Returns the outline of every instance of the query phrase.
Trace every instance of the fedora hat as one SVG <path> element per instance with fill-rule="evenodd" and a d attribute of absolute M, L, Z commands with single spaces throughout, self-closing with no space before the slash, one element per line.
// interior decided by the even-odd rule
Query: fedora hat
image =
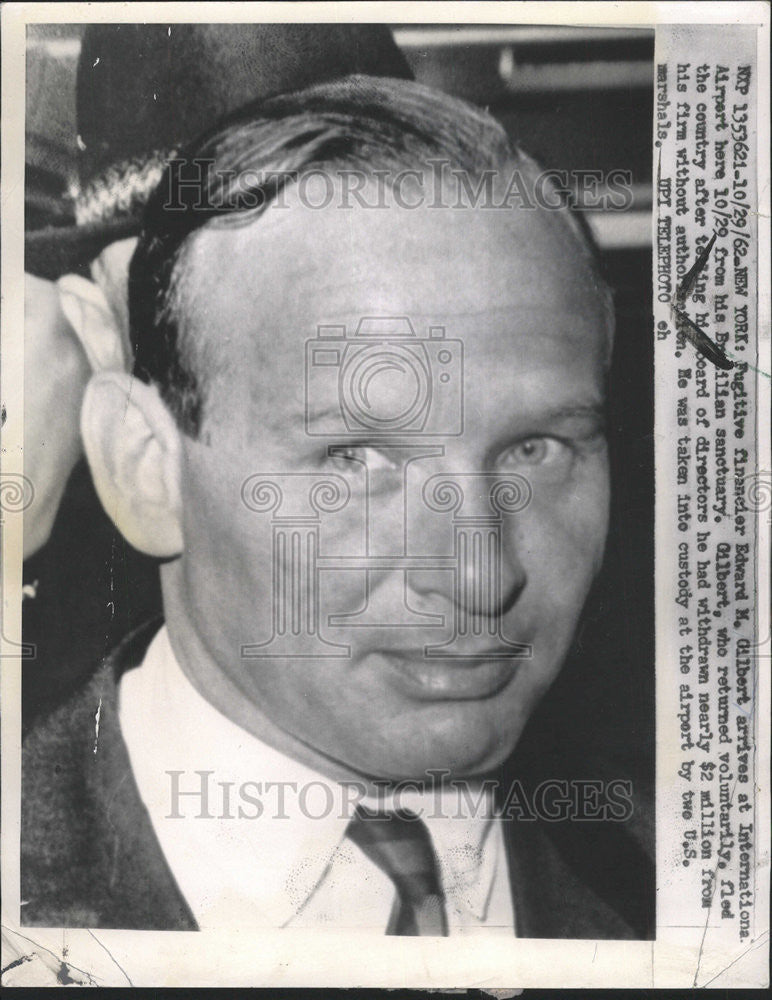
<path fill-rule="evenodd" d="M 138 234 L 143 206 L 161 176 L 166 162 L 183 146 L 238 109 L 257 100 L 356 73 L 407 78 L 413 77 L 387 26 L 378 25 L 318 24 L 90 24 L 83 34 L 76 81 L 78 180 L 70 211 L 49 212 L 42 226 L 40 212 L 29 211 L 33 199 L 27 191 L 28 229 L 25 233 L 25 270 L 51 280 L 86 265 L 110 243 Z"/>

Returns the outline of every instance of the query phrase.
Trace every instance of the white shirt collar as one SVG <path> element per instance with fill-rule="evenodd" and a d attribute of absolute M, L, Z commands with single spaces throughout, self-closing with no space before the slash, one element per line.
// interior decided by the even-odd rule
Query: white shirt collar
<path fill-rule="evenodd" d="M 142 666 L 122 676 L 119 694 L 119 720 L 137 785 L 171 870 L 199 926 L 256 925 L 276 927 L 306 921 L 327 922 L 344 901 L 345 879 L 363 876 L 373 895 L 373 919 L 387 918 L 392 889 L 388 879 L 345 838 L 346 828 L 359 796 L 355 790 L 335 782 L 269 746 L 226 718 L 197 692 L 178 664 L 164 627 L 151 643 Z M 393 803 L 420 814 L 427 825 L 438 857 L 451 927 L 490 923 L 512 929 L 511 901 L 500 829 L 492 814 L 492 796 L 453 786 L 423 793 L 406 788 Z"/>

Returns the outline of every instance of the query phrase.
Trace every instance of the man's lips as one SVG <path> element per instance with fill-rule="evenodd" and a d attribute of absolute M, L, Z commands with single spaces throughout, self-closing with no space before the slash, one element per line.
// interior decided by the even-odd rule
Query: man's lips
<path fill-rule="evenodd" d="M 427 658 L 420 652 L 405 653 L 393 650 L 369 654 L 367 658 L 378 668 L 388 671 L 395 682 L 405 693 L 422 700 L 472 700 L 490 697 L 498 693 L 511 682 L 520 665 L 520 659 L 507 655 L 500 647 L 481 654 L 460 658 Z"/>

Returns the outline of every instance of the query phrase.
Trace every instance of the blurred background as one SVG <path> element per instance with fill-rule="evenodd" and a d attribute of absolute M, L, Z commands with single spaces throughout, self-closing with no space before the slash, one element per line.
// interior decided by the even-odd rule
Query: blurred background
<path fill-rule="evenodd" d="M 589 604 L 571 661 L 528 733 L 523 749 L 554 773 L 556 760 L 544 757 L 543 728 L 564 727 L 565 739 L 557 742 L 567 760 L 581 746 L 620 761 L 644 792 L 653 781 L 653 343 L 651 319 L 651 246 L 653 30 L 499 26 L 410 25 L 393 25 L 394 35 L 418 80 L 486 107 L 502 122 L 513 139 L 548 168 L 572 171 L 629 171 L 632 199 L 624 212 L 589 207 L 585 215 L 600 247 L 603 271 L 615 292 L 618 332 L 610 384 L 609 425 L 614 490 L 611 532 L 604 571 Z M 45 576 L 45 612 L 32 596 L 24 602 L 25 637 L 37 642 L 40 655 L 25 663 L 24 711 L 26 725 L 45 707 L 59 700 L 83 670 L 92 670 L 128 629 L 158 607 L 157 583 L 148 585 L 141 558 L 115 533 L 106 517 L 94 524 L 94 499 L 89 477 L 76 469 L 60 513 L 60 524 L 47 548 L 25 566 L 25 582 L 31 585 Z M 76 173 L 75 72 L 80 46 L 80 25 L 38 25 L 29 28 L 27 68 L 27 228 L 71 220 Z M 57 664 L 57 650 L 77 639 L 85 654 L 80 664 Z M 77 527 L 86 516 L 95 545 L 83 546 Z M 71 635 L 76 622 L 82 636 Z"/>

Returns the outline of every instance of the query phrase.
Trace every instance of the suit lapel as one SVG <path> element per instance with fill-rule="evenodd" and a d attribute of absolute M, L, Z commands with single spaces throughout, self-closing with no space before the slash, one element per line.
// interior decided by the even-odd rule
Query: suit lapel
<path fill-rule="evenodd" d="M 637 936 L 626 920 L 606 902 L 568 865 L 539 821 L 521 822 L 504 821 L 511 884 L 514 903 L 517 936 L 529 938 L 626 939 Z"/>
<path fill-rule="evenodd" d="M 127 929 L 196 930 L 195 921 L 171 874 L 134 781 L 118 718 L 118 681 L 122 672 L 141 662 L 150 640 L 158 627 L 157 621 L 130 637 L 79 693 L 47 719 L 40 719 L 25 743 L 23 754 L 22 841 L 22 923 L 27 926 L 95 927 Z"/>
<path fill-rule="evenodd" d="M 94 769 L 89 777 L 93 798 L 102 805 L 98 815 L 101 830 L 97 841 L 104 846 L 101 860 L 110 892 L 105 915 L 113 926 L 136 926 L 152 929 L 196 930 L 197 925 L 172 875 L 156 837 L 149 815 L 141 799 L 131 768 L 127 749 L 120 730 L 118 715 L 117 685 L 122 673 L 141 663 L 148 646 L 160 623 L 153 623 L 133 635 L 129 642 L 121 647 L 110 669 L 103 674 L 103 694 L 101 698 L 100 731 Z"/>

